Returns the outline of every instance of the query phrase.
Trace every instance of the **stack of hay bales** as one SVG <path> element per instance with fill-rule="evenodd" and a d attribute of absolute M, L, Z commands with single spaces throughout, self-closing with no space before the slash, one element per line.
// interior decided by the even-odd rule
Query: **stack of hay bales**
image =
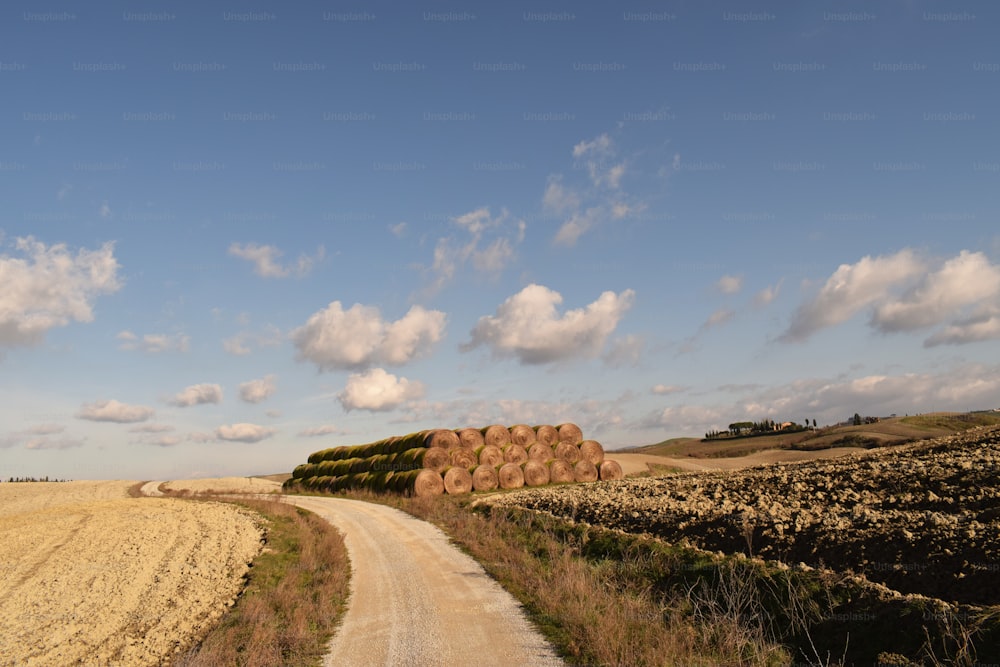
<path fill-rule="evenodd" d="M 437 429 L 391 437 L 364 445 L 334 447 L 310 454 L 307 463 L 297 466 L 284 486 L 286 490 L 339 491 L 349 489 L 367 489 L 377 492 L 426 496 L 506 489 L 561 483 L 621 479 L 623 474 L 619 463 L 604 458 L 604 449 L 596 440 L 585 440 L 579 426 L 567 423 L 558 426 L 518 424 L 510 427 L 496 424 L 481 428 Z"/>

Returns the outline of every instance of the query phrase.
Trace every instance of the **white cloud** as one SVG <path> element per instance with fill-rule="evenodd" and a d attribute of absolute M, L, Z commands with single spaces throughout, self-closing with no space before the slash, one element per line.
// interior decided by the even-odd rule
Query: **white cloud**
<path fill-rule="evenodd" d="M 271 437 L 276 431 L 275 429 L 250 423 L 237 423 L 230 425 L 223 425 L 218 427 L 215 431 L 215 435 L 216 439 L 226 441 L 232 441 L 248 443 L 254 443 Z"/>
<path fill-rule="evenodd" d="M 43 437 L 29 439 L 25 444 L 25 449 L 38 450 L 62 450 L 80 447 L 86 443 L 83 439 L 73 438 L 68 438 L 52 439 Z"/>
<path fill-rule="evenodd" d="M 987 306 L 971 316 L 954 322 L 928 338 L 924 343 L 925 347 L 932 347 L 940 345 L 958 345 L 1000 339 L 1000 308 Z"/>
<path fill-rule="evenodd" d="M 340 301 L 333 301 L 325 309 L 313 314 L 305 324 L 289 334 L 298 351 L 297 359 L 313 361 L 321 370 L 358 370 L 377 363 L 402 365 L 426 354 L 443 337 L 446 321 L 445 313 L 413 306 L 402 319 L 392 322 L 385 322 L 377 308 L 355 304 L 345 312 Z"/>
<path fill-rule="evenodd" d="M 344 433 L 333 425 L 323 425 L 321 426 L 305 429 L 299 432 L 298 435 L 304 437 L 318 437 L 327 435 Z"/>
<path fill-rule="evenodd" d="M 581 205 L 581 198 L 579 194 L 572 190 L 567 188 L 562 185 L 562 176 L 554 175 L 549 177 L 548 183 L 543 198 L 543 208 L 548 212 L 555 214 L 561 214 L 571 211 L 577 210 Z"/>
<path fill-rule="evenodd" d="M 25 433 L 36 435 L 51 435 L 64 432 L 66 427 L 58 424 L 40 424 L 26 430 Z"/>
<path fill-rule="evenodd" d="M 389 228 L 390 232 L 397 238 L 403 238 L 406 233 L 408 226 L 407 222 L 401 222 L 394 225 L 390 225 Z"/>
<path fill-rule="evenodd" d="M 763 307 L 768 305 L 776 299 L 780 291 L 784 279 L 781 279 L 773 286 L 766 287 L 757 293 L 754 298 L 754 305 L 758 307 Z"/>
<path fill-rule="evenodd" d="M 712 313 L 702 325 L 701 330 L 705 331 L 709 329 L 725 325 L 735 316 L 735 312 L 728 309 L 719 309 Z"/>
<path fill-rule="evenodd" d="M 159 433 L 170 432 L 175 430 L 173 426 L 162 424 L 152 423 L 134 427 L 129 429 L 129 432 L 138 433 Z"/>
<path fill-rule="evenodd" d="M 590 141 L 582 141 L 575 145 L 572 152 L 573 157 L 578 159 L 583 158 L 589 155 L 601 157 L 610 154 L 613 149 L 613 142 L 607 134 L 603 134 Z"/>
<path fill-rule="evenodd" d="M 741 276 L 723 275 L 718 281 L 715 286 L 717 290 L 725 294 L 736 294 L 742 289 L 743 283 L 743 277 Z"/>
<path fill-rule="evenodd" d="M 585 210 L 575 210 L 560 227 L 553 241 L 556 245 L 573 246 L 578 242 L 579 238 L 591 229 L 598 225 L 606 214 L 605 208 L 599 207 L 593 207 Z"/>
<path fill-rule="evenodd" d="M 793 315 L 791 324 L 779 340 L 788 342 L 802 342 L 821 329 L 843 323 L 861 310 L 886 298 L 892 288 L 908 282 L 921 275 L 926 269 L 925 264 L 909 249 L 904 249 L 893 255 L 874 257 L 866 256 L 853 265 L 842 264 L 828 280 L 815 298 L 800 305 Z"/>
<path fill-rule="evenodd" d="M 939 270 L 926 274 L 919 283 L 900 298 L 879 305 L 874 312 L 871 323 L 882 332 L 908 331 L 936 325 L 957 314 L 966 306 L 995 300 L 1000 294 L 1000 267 L 992 265 L 983 253 L 963 251 L 959 255 L 944 262 Z"/>
<path fill-rule="evenodd" d="M 116 400 L 100 400 L 93 403 L 84 404 L 76 416 L 77 418 L 92 421 L 122 423 L 132 423 L 146 421 L 156 413 L 151 407 L 124 404 Z"/>
<path fill-rule="evenodd" d="M 319 246 L 314 257 L 302 254 L 294 265 L 283 265 L 279 260 L 283 256 L 283 252 L 275 246 L 252 243 L 241 244 L 233 241 L 228 250 L 229 254 L 254 263 L 254 272 L 259 276 L 266 278 L 283 278 L 292 275 L 302 277 L 309 273 L 315 264 L 323 259 L 325 255 L 325 250 L 324 246 Z"/>
<path fill-rule="evenodd" d="M 464 352 L 483 345 L 490 347 L 495 357 L 516 357 L 522 364 L 539 364 L 597 356 L 622 317 L 634 301 L 634 290 L 625 290 L 619 294 L 609 291 L 603 292 L 596 301 L 583 308 L 568 311 L 560 316 L 555 308 L 564 300 L 559 293 L 541 285 L 531 284 L 506 300 L 498 307 L 495 315 L 481 317 L 471 333 L 471 340 L 460 347 Z"/>
<path fill-rule="evenodd" d="M 251 349 L 244 344 L 244 339 L 240 336 L 235 336 L 231 338 L 223 340 L 223 349 L 228 353 L 237 356 L 245 356 L 251 354 Z"/>
<path fill-rule="evenodd" d="M 650 391 L 656 395 L 668 395 L 676 393 L 681 393 L 687 390 L 687 388 L 681 386 L 673 385 L 655 384 Z"/>
<path fill-rule="evenodd" d="M 111 208 L 106 200 L 101 205 L 99 209 L 99 215 L 103 218 L 107 218 L 111 217 L 112 213 Z"/>
<path fill-rule="evenodd" d="M 223 392 L 221 386 L 216 384 L 201 383 L 187 387 L 172 398 L 168 400 L 168 403 L 176 407 L 188 407 L 203 404 L 217 404 L 222 402 L 223 398 Z"/>
<path fill-rule="evenodd" d="M 168 352 L 188 352 L 190 345 L 190 337 L 184 334 L 144 334 L 141 339 L 135 334 L 128 330 L 123 330 L 115 336 L 121 342 L 119 349 L 131 351 L 138 350 L 148 354 L 158 354 Z"/>
<path fill-rule="evenodd" d="M 362 374 L 351 374 L 344 389 L 338 396 L 338 400 L 347 412 L 357 409 L 375 412 L 392 410 L 409 401 L 421 398 L 424 394 L 424 387 L 421 383 L 403 378 L 398 378 L 381 368 L 373 368 Z"/>
<path fill-rule="evenodd" d="M 249 403 L 259 403 L 267 399 L 275 392 L 276 388 L 273 374 L 266 377 L 245 382 L 239 385 L 240 399 Z"/>
<path fill-rule="evenodd" d="M 474 270 L 495 278 L 513 262 L 516 256 L 514 245 L 523 242 L 526 225 L 524 219 L 514 219 L 506 209 L 502 209 L 499 216 L 493 217 L 486 206 L 451 219 L 452 223 L 466 234 L 460 239 L 452 235 L 439 238 L 435 246 L 433 263 L 429 269 L 434 278 L 427 292 L 435 293 L 453 280 L 457 272 L 466 265 L 471 265 Z M 493 235 L 492 241 L 486 238 L 489 233 Z"/>
<path fill-rule="evenodd" d="M 260 347 L 274 347 L 279 345 L 284 341 L 284 336 L 280 329 L 272 325 L 268 325 L 258 332 L 243 331 L 222 341 L 223 348 L 226 352 L 235 356 L 245 356 L 252 353 L 251 344 Z M 241 316 L 239 319 L 244 326 L 249 322 Z"/>
<path fill-rule="evenodd" d="M 39 344 L 50 329 L 67 326 L 71 321 L 90 322 L 94 319 L 93 303 L 98 295 L 117 292 L 121 286 L 117 274 L 119 266 L 114 256 L 114 243 L 107 243 L 97 250 L 80 249 L 73 255 L 63 243 L 48 247 L 30 237 L 15 239 L 15 248 L 24 257 L 12 257 L 6 254 L 0 255 L 0 331 L 0 346 L 25 346 Z"/>

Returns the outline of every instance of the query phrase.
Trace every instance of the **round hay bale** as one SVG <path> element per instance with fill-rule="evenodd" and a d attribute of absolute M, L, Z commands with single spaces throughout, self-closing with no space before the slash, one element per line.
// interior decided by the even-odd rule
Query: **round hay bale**
<path fill-rule="evenodd" d="M 559 436 L 559 440 L 562 442 L 568 442 L 575 444 L 583 440 L 582 430 L 576 424 L 570 423 L 566 423 L 558 426 L 557 428 Z"/>
<path fill-rule="evenodd" d="M 490 465 L 478 465 L 472 472 L 472 483 L 474 491 L 488 491 L 495 490 L 499 484 L 496 468 Z"/>
<path fill-rule="evenodd" d="M 581 458 L 589 461 L 599 467 L 604 460 L 604 451 L 602 445 L 598 442 L 594 440 L 584 440 L 579 445 Z"/>
<path fill-rule="evenodd" d="M 428 449 L 423 453 L 422 460 L 422 464 L 425 469 L 429 469 L 438 473 L 443 473 L 446 468 L 451 464 L 451 457 L 448 450 L 438 447 L 433 447 Z"/>
<path fill-rule="evenodd" d="M 601 464 L 599 470 L 599 476 L 602 481 L 613 480 L 619 480 L 624 478 L 624 473 L 619 463 L 613 460 L 604 460 Z"/>
<path fill-rule="evenodd" d="M 520 465 L 528 460 L 527 450 L 523 446 L 516 444 L 511 444 L 503 449 L 503 454 L 504 462 L 509 463 L 513 463 Z"/>
<path fill-rule="evenodd" d="M 552 447 L 541 442 L 536 442 L 527 449 L 529 460 L 532 460 L 544 463 L 555 457 L 554 451 Z"/>
<path fill-rule="evenodd" d="M 495 468 L 501 465 L 505 462 L 503 450 L 498 446 L 494 445 L 485 445 L 479 453 L 478 461 L 480 465 L 487 465 Z"/>
<path fill-rule="evenodd" d="M 452 430 L 438 429 L 429 432 L 425 438 L 424 445 L 429 448 L 435 447 L 439 447 L 447 449 L 453 449 L 461 446 L 461 441 L 456 433 Z"/>
<path fill-rule="evenodd" d="M 501 448 L 511 441 L 510 432 L 504 425 L 495 424 L 484 428 L 482 431 L 484 437 L 484 441 L 487 446 L 493 445 Z"/>
<path fill-rule="evenodd" d="M 506 463 L 497 470 L 498 483 L 501 489 L 514 489 L 524 487 L 524 477 L 523 472 L 519 464 L 513 463 Z"/>
<path fill-rule="evenodd" d="M 558 444 L 555 449 L 555 458 L 563 460 L 573 464 L 580 460 L 581 455 L 579 447 L 575 444 L 563 441 Z"/>
<path fill-rule="evenodd" d="M 412 494 L 418 497 L 434 496 L 443 494 L 445 488 L 441 473 L 426 468 L 416 473 L 412 483 Z"/>
<path fill-rule="evenodd" d="M 529 460 L 522 465 L 525 484 L 530 487 L 535 487 L 545 485 L 550 482 L 550 474 L 549 467 L 542 462 L 535 460 Z"/>
<path fill-rule="evenodd" d="M 535 427 L 535 437 L 537 441 L 553 447 L 559 440 L 559 434 L 557 429 L 551 425 L 540 425 Z"/>
<path fill-rule="evenodd" d="M 309 463 L 298 465 L 293 471 L 292 478 L 297 480 L 305 477 L 307 471 L 311 470 L 313 464 Z"/>
<path fill-rule="evenodd" d="M 514 444 L 520 445 L 526 447 L 535 440 L 535 430 L 526 424 L 517 424 L 510 427 L 510 441 Z"/>
<path fill-rule="evenodd" d="M 574 464 L 565 460 L 560 459 L 555 459 L 549 463 L 550 475 L 550 483 L 570 483 L 575 482 Z"/>
<path fill-rule="evenodd" d="M 484 445 L 485 443 L 484 436 L 478 429 L 472 428 L 465 428 L 457 431 L 458 436 L 462 447 L 473 450 Z"/>
<path fill-rule="evenodd" d="M 478 458 L 474 450 L 463 448 L 449 450 L 450 462 L 452 466 L 468 469 L 478 464 Z"/>
<path fill-rule="evenodd" d="M 473 485 L 473 481 L 472 476 L 467 468 L 455 466 L 448 469 L 444 474 L 443 481 L 445 492 L 451 495 L 458 495 L 471 492 Z"/>
<path fill-rule="evenodd" d="M 574 473 L 575 481 L 580 482 L 593 482 L 598 480 L 599 476 L 597 467 L 589 461 L 585 460 L 579 460 L 574 466 Z"/>

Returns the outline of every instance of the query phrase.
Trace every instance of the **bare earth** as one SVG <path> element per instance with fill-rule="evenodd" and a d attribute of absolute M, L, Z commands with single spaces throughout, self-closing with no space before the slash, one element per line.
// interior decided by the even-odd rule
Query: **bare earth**
<path fill-rule="evenodd" d="M 325 518 L 343 532 L 351 563 L 351 595 L 343 623 L 331 642 L 324 665 L 423 666 L 497 665 L 552 666 L 563 664 L 543 637 L 528 623 L 518 602 L 485 573 L 481 566 L 449 542 L 447 536 L 431 524 L 386 506 L 343 499 L 288 496 L 288 500 Z"/>
<path fill-rule="evenodd" d="M 773 449 L 756 452 L 745 456 L 726 458 L 667 457 L 663 456 L 610 451 L 606 453 L 607 457 L 618 462 L 626 475 L 649 471 L 651 465 L 674 467 L 684 471 L 733 470 L 782 462 L 795 462 L 828 459 L 867 451 L 863 448 L 851 447 L 839 447 L 822 450 L 804 451 Z"/>
<path fill-rule="evenodd" d="M 159 665 L 204 633 L 236 598 L 249 563 L 260 550 L 262 532 L 253 514 L 230 505 L 152 498 L 128 498 L 130 482 L 0 483 L 0 544 L 4 544 L 0 568 L 0 665 L 67 665 L 90 664 Z"/>
<path fill-rule="evenodd" d="M 171 481 L 166 483 L 164 489 L 172 491 L 189 491 L 194 493 L 212 491 L 224 493 L 277 493 L 281 491 L 281 484 L 270 480 L 250 477 L 223 477 L 221 478 L 211 478 Z"/>

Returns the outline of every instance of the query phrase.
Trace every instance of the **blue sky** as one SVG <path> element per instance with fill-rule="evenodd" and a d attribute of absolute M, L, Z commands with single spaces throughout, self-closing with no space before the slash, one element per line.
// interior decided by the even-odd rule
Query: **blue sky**
<path fill-rule="evenodd" d="M 610 449 L 700 433 L 744 419 L 840 421 L 851 415 L 1000 408 L 1000 198 L 998 9 L 991 3 L 910 1 L 869 3 L 462 3 L 416 4 L 115 2 L 6 5 L 0 23 L 0 194 L 0 475 L 149 479 L 288 471 L 318 449 L 427 428 L 574 421 Z"/>

